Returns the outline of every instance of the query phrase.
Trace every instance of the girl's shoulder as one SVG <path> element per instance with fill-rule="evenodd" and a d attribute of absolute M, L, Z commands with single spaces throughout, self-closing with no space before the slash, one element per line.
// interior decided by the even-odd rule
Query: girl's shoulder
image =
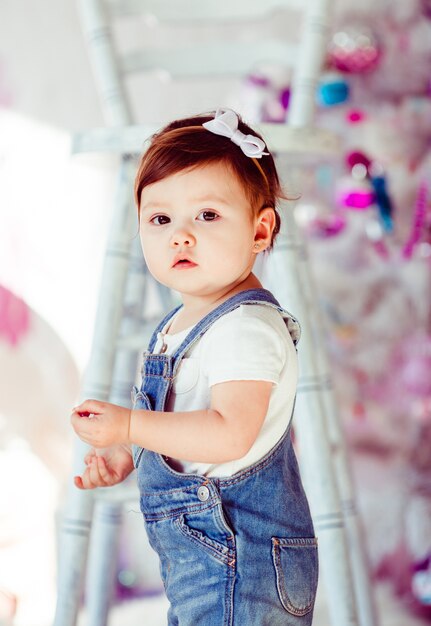
<path fill-rule="evenodd" d="M 282 316 L 276 307 L 268 303 L 252 303 L 248 304 L 242 304 L 232 311 L 222 316 L 219 321 L 221 322 L 226 320 L 238 318 L 243 319 L 259 319 L 269 324 L 278 326 L 280 324 L 285 325 Z"/>
<path fill-rule="evenodd" d="M 275 383 L 279 381 L 281 373 L 289 364 L 294 362 L 296 358 L 295 348 L 283 317 L 276 308 L 263 304 L 245 304 L 225 314 L 216 321 L 200 339 L 200 355 L 203 374 L 208 378 L 209 386 L 227 380 L 270 380 Z"/>
<path fill-rule="evenodd" d="M 261 304 L 242 304 L 233 310 L 223 315 L 213 323 L 205 335 L 207 341 L 213 341 L 216 336 L 223 335 L 225 338 L 228 334 L 237 339 L 241 337 L 247 336 L 248 340 L 252 340 L 257 335 L 277 336 L 287 340 L 290 335 L 283 317 L 275 307 L 263 303 Z"/>

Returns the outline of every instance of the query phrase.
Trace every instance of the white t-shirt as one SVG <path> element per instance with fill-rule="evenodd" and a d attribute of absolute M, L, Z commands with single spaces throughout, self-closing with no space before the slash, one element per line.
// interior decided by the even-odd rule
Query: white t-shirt
<path fill-rule="evenodd" d="M 284 433 L 290 420 L 294 402 L 298 375 L 297 354 L 292 338 L 280 313 L 269 305 L 242 305 L 218 319 L 200 339 L 187 352 L 178 369 L 166 407 L 166 411 L 189 411 L 210 408 L 210 389 L 213 384 L 236 380 L 256 380 L 271 381 L 273 385 L 267 415 L 255 442 L 246 455 L 238 459 L 218 464 L 209 464 L 170 459 L 170 464 L 178 471 L 214 477 L 230 476 L 258 461 L 274 446 Z M 159 353 L 165 343 L 165 354 L 172 354 L 190 332 L 191 328 L 172 334 L 165 334 L 173 319 L 172 317 L 159 335 L 153 353 Z"/>

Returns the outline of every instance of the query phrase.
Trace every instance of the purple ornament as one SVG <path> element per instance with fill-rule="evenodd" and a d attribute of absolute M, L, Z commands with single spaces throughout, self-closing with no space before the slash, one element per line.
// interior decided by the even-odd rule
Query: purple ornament
<path fill-rule="evenodd" d="M 269 79 L 267 77 L 260 74 L 250 74 L 246 77 L 245 81 L 250 85 L 252 85 L 256 87 L 269 87 L 270 83 Z"/>
<path fill-rule="evenodd" d="M 422 0 L 422 5 L 424 16 L 430 19 L 431 19 L 431 0 Z"/>
<path fill-rule="evenodd" d="M 289 87 L 283 88 L 280 94 L 280 103 L 284 110 L 287 110 L 289 105 L 291 92 Z"/>
<path fill-rule="evenodd" d="M 325 218 L 321 217 L 311 220 L 308 226 L 308 235 L 321 239 L 327 239 L 340 234 L 344 229 L 346 225 L 346 219 L 337 214 L 333 213 Z"/>
<path fill-rule="evenodd" d="M 307 235 L 313 238 L 324 239 L 333 237 L 341 233 L 344 229 L 346 225 L 346 219 L 344 213 L 334 209 L 316 200 L 309 203 L 299 203 L 295 210 L 295 216 L 299 224 L 304 230 Z"/>
<path fill-rule="evenodd" d="M 375 200 L 375 194 L 369 182 L 365 177 L 359 178 L 352 176 L 344 177 L 337 182 L 335 193 L 335 197 L 337 205 L 347 209 L 360 211 L 365 210 L 374 204 Z M 357 163 L 354 167 L 362 167 L 365 173 L 366 173 L 365 165 Z"/>

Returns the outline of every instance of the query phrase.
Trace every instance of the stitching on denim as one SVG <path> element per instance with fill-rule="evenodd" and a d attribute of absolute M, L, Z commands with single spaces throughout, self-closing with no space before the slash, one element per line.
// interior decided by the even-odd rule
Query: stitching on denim
<path fill-rule="evenodd" d="M 235 563 L 235 557 L 232 557 L 232 550 L 228 547 L 219 544 L 199 531 L 190 527 L 185 523 L 183 514 L 172 521 L 173 523 L 178 530 L 188 539 L 203 549 L 217 560 L 230 567 L 232 566 L 232 562 Z"/>
<path fill-rule="evenodd" d="M 149 378 L 161 378 L 164 380 L 170 381 L 170 383 L 173 379 L 174 378 L 164 374 L 145 373 L 142 377 L 143 380 Z"/>
<path fill-rule="evenodd" d="M 225 588 L 225 599 L 224 622 L 224 626 L 233 626 L 234 612 L 234 591 L 236 576 L 236 557 L 230 562 L 228 564 L 228 573 L 227 582 Z M 236 547 L 234 547 L 233 552 L 236 556 Z"/>
<path fill-rule="evenodd" d="M 169 490 L 157 491 L 146 492 L 142 492 L 142 495 L 151 496 L 161 496 L 179 494 L 186 492 L 195 491 L 200 487 L 205 485 L 210 484 L 207 480 L 206 482 L 199 481 L 192 485 L 183 487 L 177 487 Z M 211 495 L 212 500 L 216 499 L 216 496 L 213 494 Z"/>
<path fill-rule="evenodd" d="M 174 524 L 180 527 L 184 534 L 194 537 L 206 545 L 213 549 L 218 553 L 223 556 L 227 556 L 229 552 L 229 547 L 223 545 L 207 536 L 202 532 L 189 526 L 184 519 L 184 514 L 179 517 L 174 519 Z"/>
<path fill-rule="evenodd" d="M 154 513 L 154 514 L 143 512 L 143 515 L 146 521 L 150 522 L 154 521 L 158 521 L 164 519 L 170 519 L 175 517 L 182 512 L 192 513 L 197 511 L 202 512 L 212 508 L 216 503 L 212 502 L 210 506 L 202 506 L 198 504 L 194 505 L 184 505 L 176 509 L 172 509 L 168 512 L 158 513 L 160 514 Z"/>
<path fill-rule="evenodd" d="M 142 377 L 145 378 L 159 378 L 164 375 L 154 373 L 144 373 L 146 374 Z"/>
<path fill-rule="evenodd" d="M 193 543 L 194 543 L 203 549 L 212 556 L 218 561 L 224 564 L 229 566 L 229 557 L 218 552 L 208 544 L 200 540 L 196 537 L 192 535 L 187 533 L 184 529 L 178 526 L 179 531 L 187 538 Z"/>
<path fill-rule="evenodd" d="M 224 529 L 224 531 L 229 533 L 229 535 L 227 535 L 227 540 L 232 539 L 235 546 L 235 538 L 233 529 L 230 527 L 226 519 L 225 518 L 221 499 L 218 506 L 217 506 L 215 511 L 215 515 L 218 519 L 222 528 Z"/>
<path fill-rule="evenodd" d="M 296 616 L 300 617 L 304 616 L 312 610 L 314 602 L 313 598 L 309 604 L 301 608 L 295 607 L 290 600 L 286 588 L 286 582 L 281 562 L 281 552 L 280 545 L 287 545 L 291 547 L 289 544 L 284 544 L 285 539 L 274 537 L 272 537 L 272 544 L 273 542 L 272 551 L 273 559 L 276 572 L 277 586 L 280 599 L 285 609 L 290 613 Z M 294 547 L 310 547 L 310 544 L 305 544 L 301 546 L 291 546 Z"/>
<path fill-rule="evenodd" d="M 318 541 L 317 537 L 301 537 L 299 538 L 274 538 L 279 545 L 286 547 L 292 548 L 313 547 L 318 547 Z"/>

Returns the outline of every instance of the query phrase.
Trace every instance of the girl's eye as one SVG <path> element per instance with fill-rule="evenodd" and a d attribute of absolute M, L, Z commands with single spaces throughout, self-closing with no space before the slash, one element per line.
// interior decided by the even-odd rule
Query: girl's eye
<path fill-rule="evenodd" d="M 157 225 L 162 225 L 166 224 L 170 222 L 170 218 L 168 216 L 164 215 L 157 215 L 152 218 L 151 218 L 150 222 Z"/>
<path fill-rule="evenodd" d="M 218 218 L 218 214 L 211 210 L 204 210 L 198 215 L 198 219 L 202 221 L 213 221 L 217 219 Z"/>

